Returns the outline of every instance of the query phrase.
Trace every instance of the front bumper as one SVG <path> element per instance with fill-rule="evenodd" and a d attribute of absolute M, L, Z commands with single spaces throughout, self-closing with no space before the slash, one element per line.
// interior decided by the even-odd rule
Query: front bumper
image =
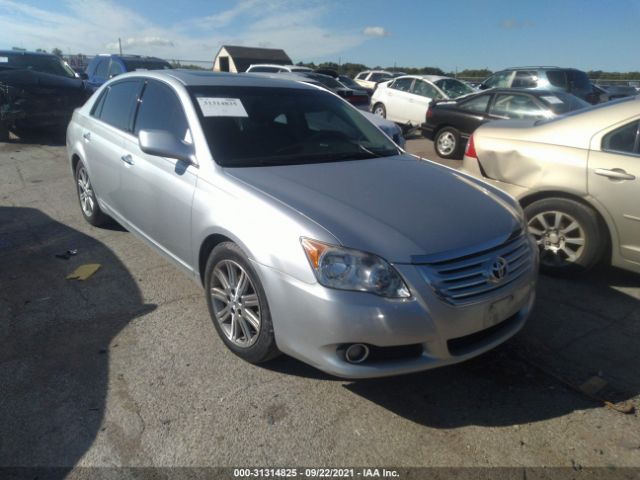
<path fill-rule="evenodd" d="M 417 265 L 395 265 L 411 289 L 413 297 L 409 299 L 386 299 L 373 294 L 329 289 L 317 284 L 308 284 L 264 265 L 255 264 L 268 298 L 277 344 L 281 351 L 335 376 L 354 379 L 405 374 L 461 362 L 492 349 L 512 336 L 523 326 L 531 311 L 535 299 L 536 267 L 533 261 L 530 270 L 497 296 L 461 306 L 452 305 L 440 299 L 423 278 Z M 418 352 L 406 357 L 390 359 L 371 359 L 359 364 L 348 363 L 344 358 L 344 345 L 362 343 L 379 350 L 395 350 L 391 347 L 419 347 Z M 500 305 L 499 315 L 495 309 L 495 305 Z"/>

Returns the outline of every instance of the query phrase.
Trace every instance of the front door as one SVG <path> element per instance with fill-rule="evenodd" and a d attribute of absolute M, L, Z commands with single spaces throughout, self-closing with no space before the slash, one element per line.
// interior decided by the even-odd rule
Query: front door
<path fill-rule="evenodd" d="M 633 262 L 640 263 L 640 118 L 613 127 L 605 132 L 596 135 L 592 140 L 588 163 L 588 190 L 607 210 L 615 224 L 619 240 L 619 251 L 622 257 Z M 615 244 L 614 249 L 618 248 Z"/>
<path fill-rule="evenodd" d="M 148 79 L 144 88 L 132 133 L 123 140 L 123 153 L 124 157 L 121 186 L 119 195 L 126 206 L 126 218 L 130 226 L 155 246 L 171 256 L 176 261 L 188 269 L 193 257 L 191 246 L 191 207 L 197 179 L 197 167 L 180 160 L 145 154 L 140 148 L 138 142 L 138 134 L 140 130 L 156 130 L 167 131 L 185 142 L 191 142 L 191 137 L 188 122 L 180 102 L 172 87 L 160 81 Z"/>

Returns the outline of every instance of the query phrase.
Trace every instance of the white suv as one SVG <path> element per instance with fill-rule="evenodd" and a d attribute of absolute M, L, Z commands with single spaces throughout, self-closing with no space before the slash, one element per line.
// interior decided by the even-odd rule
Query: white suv
<path fill-rule="evenodd" d="M 390 80 L 394 77 L 394 74 L 390 72 L 382 70 L 368 70 L 359 73 L 355 76 L 354 80 L 361 86 L 366 89 L 372 90 L 372 91 L 376 89 L 378 83 L 383 82 Z"/>
<path fill-rule="evenodd" d="M 255 73 L 259 72 L 270 73 L 293 72 L 313 72 L 313 69 L 304 66 L 288 65 L 266 64 L 252 64 L 246 71 Z"/>

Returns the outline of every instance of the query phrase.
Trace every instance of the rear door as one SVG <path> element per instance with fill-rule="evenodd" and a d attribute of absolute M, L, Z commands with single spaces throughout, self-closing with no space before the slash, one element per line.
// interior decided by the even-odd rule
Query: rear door
<path fill-rule="evenodd" d="M 401 123 L 406 123 L 406 111 L 409 106 L 410 91 L 414 80 L 413 78 L 399 78 L 388 84 L 386 88 L 382 87 L 377 91 L 378 95 L 374 94 L 376 97 L 384 91 L 384 96 L 380 97 L 385 106 L 387 114 L 387 119 Z"/>
<path fill-rule="evenodd" d="M 125 80 L 111 84 L 105 89 L 96 103 L 91 112 L 92 121 L 84 128 L 82 133 L 88 167 L 93 186 L 100 201 L 106 203 L 107 207 L 118 215 L 122 213 L 122 204 L 119 197 L 122 163 L 122 140 L 124 135 L 131 130 L 131 126 L 135 104 L 142 84 L 140 80 Z"/>
<path fill-rule="evenodd" d="M 619 239 L 619 250 L 621 257 L 640 264 L 640 117 L 632 121 L 628 120 L 594 136 L 591 143 L 588 162 L 588 192 L 605 207 L 614 221 Z"/>
<path fill-rule="evenodd" d="M 470 99 L 460 103 L 455 107 L 450 109 L 451 111 L 448 116 L 449 123 L 459 130 L 463 137 L 467 137 L 478 127 L 491 119 L 487 111 L 491 98 L 491 94 L 487 93 L 482 95 L 475 96 Z M 448 109 L 444 108 L 442 110 L 444 114 Z"/>
<path fill-rule="evenodd" d="M 140 130 L 157 130 L 166 131 L 185 142 L 191 143 L 191 135 L 187 119 L 179 99 L 172 87 L 161 81 L 148 79 L 145 83 L 138 109 L 132 134 L 124 139 L 122 155 L 126 157 L 123 167 L 122 180 L 119 195 L 126 206 L 126 216 L 130 226 L 154 245 L 162 250 L 188 269 L 192 259 L 191 242 L 191 207 L 197 179 L 198 167 L 180 160 L 145 154 L 139 147 L 138 136 Z"/>
<path fill-rule="evenodd" d="M 434 85 L 420 79 L 416 79 L 408 96 L 408 100 L 407 107 L 404 113 L 406 119 L 403 123 L 409 123 L 414 126 L 419 126 L 425 121 L 427 109 L 431 101 L 445 98 Z"/>

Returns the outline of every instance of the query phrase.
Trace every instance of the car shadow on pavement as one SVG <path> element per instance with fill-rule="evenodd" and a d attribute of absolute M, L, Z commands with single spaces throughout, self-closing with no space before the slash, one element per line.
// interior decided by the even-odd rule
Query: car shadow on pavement
<path fill-rule="evenodd" d="M 576 280 L 540 276 L 537 304 L 525 328 L 511 341 L 473 360 L 453 366 L 401 377 L 354 382 L 345 385 L 346 389 L 416 423 L 438 428 L 450 428 L 470 425 L 493 426 L 508 426 L 545 420 L 565 415 L 577 410 L 602 407 L 603 401 L 620 402 L 632 399 L 640 393 L 640 371 L 638 367 L 637 339 L 640 332 L 640 301 L 624 291 L 625 287 L 639 287 L 640 277 L 613 269 L 603 272 L 595 272 Z M 597 377 L 607 383 L 599 390 L 589 390 L 586 382 Z"/>
<path fill-rule="evenodd" d="M 30 208 L 0 207 L 0 346 L 0 383 L 2 390 L 0 401 L 0 423 L 3 433 L 0 437 L 0 466 L 60 466 L 70 469 L 88 451 L 102 426 L 109 381 L 109 352 L 118 346 L 112 341 L 126 325 L 157 307 L 144 303 L 136 283 L 120 260 L 101 242 L 55 221 L 38 210 Z M 99 262 L 101 269 L 84 281 L 65 279 L 78 265 Z M 77 254 L 66 259 L 55 257 L 71 249 L 78 249 Z M 66 471 L 59 471 L 60 478 Z"/>

